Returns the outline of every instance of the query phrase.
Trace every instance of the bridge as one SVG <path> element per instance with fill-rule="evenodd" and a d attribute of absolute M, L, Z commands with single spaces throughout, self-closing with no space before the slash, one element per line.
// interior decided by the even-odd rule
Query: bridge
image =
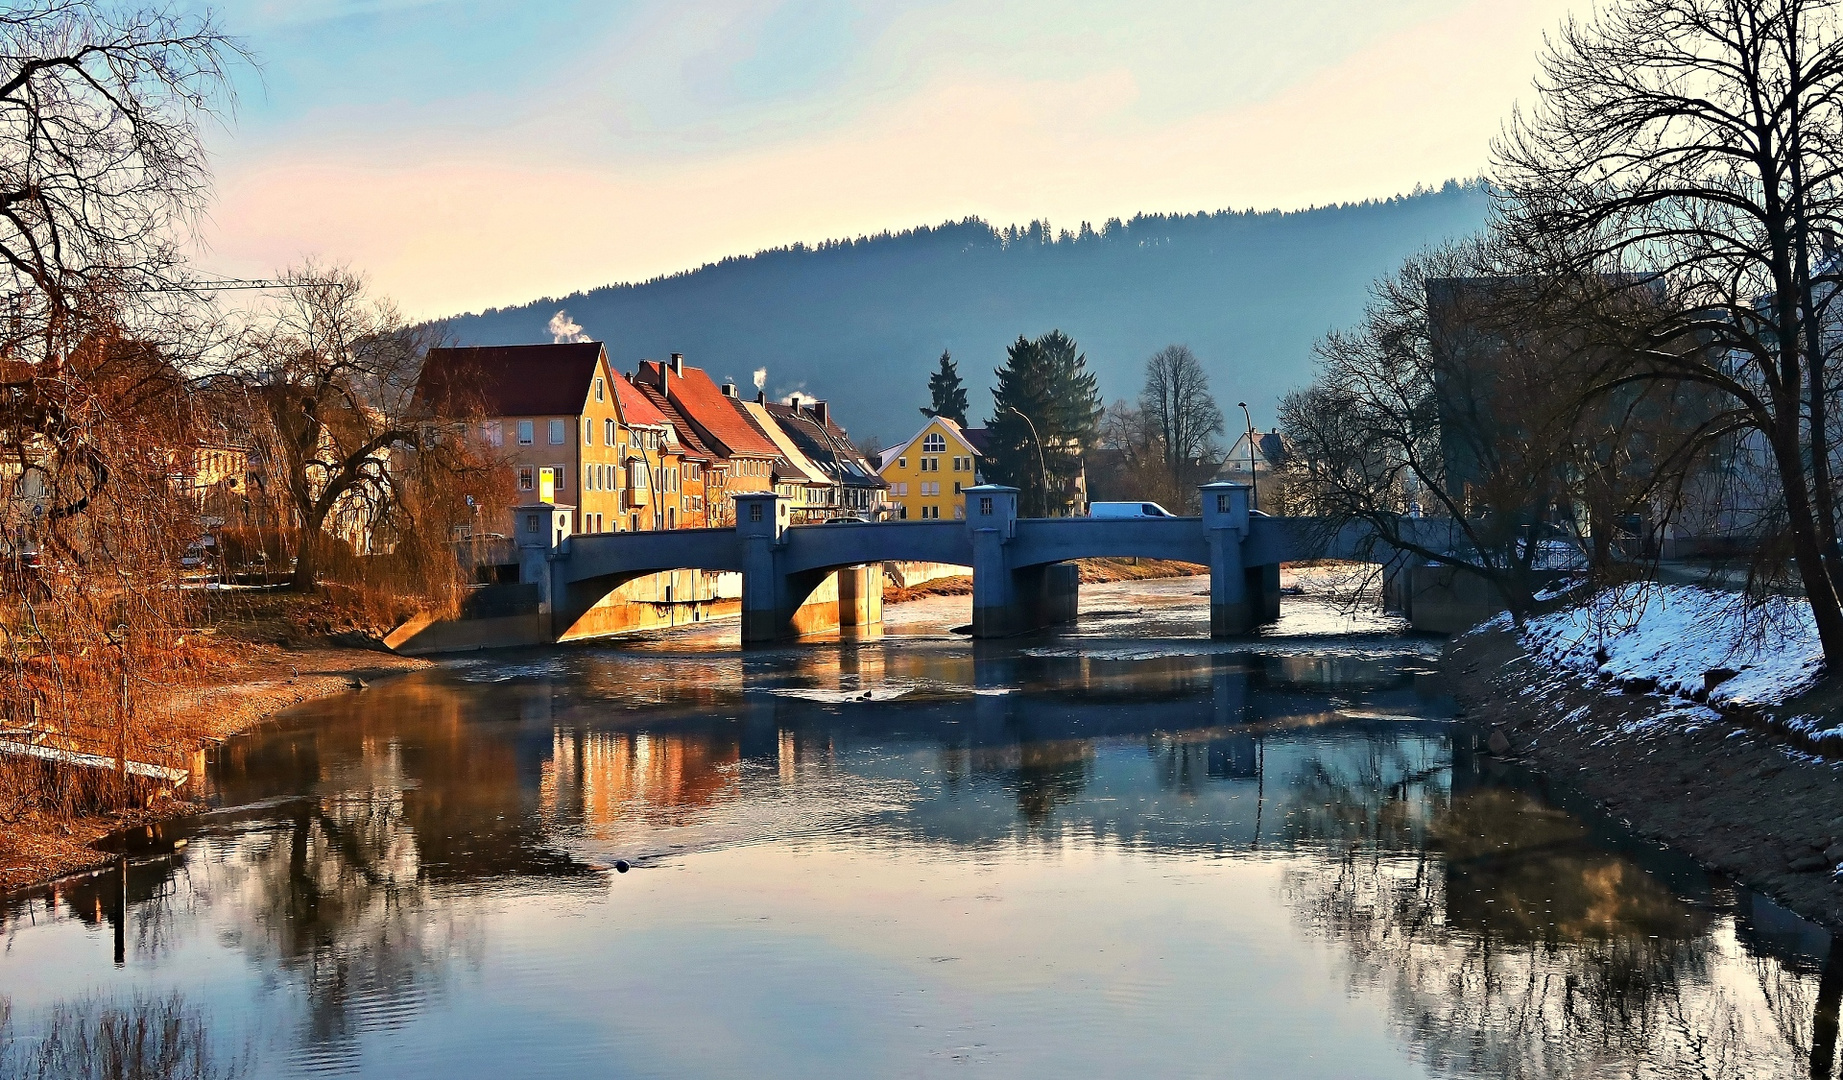
<path fill-rule="evenodd" d="M 1316 519 L 1267 517 L 1251 510 L 1247 485 L 1214 483 L 1201 486 L 1203 515 L 1184 519 L 1019 518 L 1018 489 L 994 484 L 967 488 L 965 520 L 790 526 L 788 501 L 770 492 L 737 494 L 735 527 L 571 536 L 569 508 L 540 503 L 517 508 L 520 582 L 537 588 L 540 613 L 551 639 L 561 638 L 603 598 L 633 578 L 674 570 L 734 571 L 742 576 L 741 635 L 745 644 L 776 641 L 828 629 L 881 622 L 881 562 L 929 562 L 970 566 L 974 582 L 972 636 L 979 638 L 1011 636 L 1075 618 L 1080 584 L 1073 560 L 1096 557 L 1134 557 L 1181 561 L 1208 567 L 1212 637 L 1237 636 L 1280 616 L 1279 563 L 1308 558 L 1365 558 L 1386 562 L 1394 554 L 1359 529 L 1327 534 Z M 1444 524 L 1426 522 L 1429 533 Z"/>

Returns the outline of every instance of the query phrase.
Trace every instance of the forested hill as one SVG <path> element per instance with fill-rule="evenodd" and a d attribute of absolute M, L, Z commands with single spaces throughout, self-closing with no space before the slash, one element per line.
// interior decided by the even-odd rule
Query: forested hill
<path fill-rule="evenodd" d="M 684 352 L 688 362 L 749 389 L 754 369 L 767 368 L 766 389 L 777 397 L 798 389 L 829 400 L 855 435 L 878 434 L 886 443 L 909 437 L 922 421 L 917 408 L 928 403 L 927 377 L 942 349 L 952 350 L 971 392 L 974 422 L 982 422 L 990 409 L 991 374 L 1011 340 L 1060 327 L 1080 343 L 1107 399 L 1137 395 L 1144 358 L 1168 343 L 1187 343 L 1204 362 L 1226 415 L 1240 399 L 1254 406 L 1257 424 L 1268 422 L 1280 395 L 1310 380 L 1314 340 L 1359 316 L 1371 281 L 1423 246 L 1474 231 L 1484 219 L 1488 197 L 1479 185 L 1449 183 L 1441 189 L 1377 201 L 1300 211 L 1146 215 L 1055 234 L 1045 222 L 999 230 L 977 219 L 889 234 L 763 251 L 638 284 L 621 284 L 455 318 L 452 332 L 465 345 L 549 341 L 548 323 L 559 309 L 607 346 L 616 368 L 631 372 L 637 360 Z"/>

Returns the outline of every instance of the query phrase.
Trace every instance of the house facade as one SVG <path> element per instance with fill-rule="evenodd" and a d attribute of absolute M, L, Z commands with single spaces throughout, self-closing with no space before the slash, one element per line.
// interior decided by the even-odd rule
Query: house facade
<path fill-rule="evenodd" d="M 620 409 L 616 376 L 600 342 L 431 349 L 416 386 L 418 399 L 434 416 L 482 415 L 480 438 L 501 456 L 514 475 L 517 501 L 534 502 L 547 493 L 554 502 L 573 507 L 571 530 L 578 533 L 613 532 L 635 519 L 629 504 L 630 430 Z M 481 507 L 478 532 L 512 534 L 512 507 Z"/>
<path fill-rule="evenodd" d="M 878 475 L 887 485 L 886 498 L 894 518 L 910 520 L 964 519 L 964 489 L 979 483 L 979 452 L 960 426 L 948 418 L 931 418 L 908 442 L 884 451 Z"/>

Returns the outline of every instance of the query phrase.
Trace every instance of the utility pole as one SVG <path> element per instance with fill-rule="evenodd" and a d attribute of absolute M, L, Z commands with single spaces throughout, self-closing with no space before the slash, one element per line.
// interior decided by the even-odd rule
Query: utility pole
<path fill-rule="evenodd" d="M 1256 462 L 1255 430 L 1251 419 L 1251 415 L 1245 402 L 1237 402 L 1238 406 L 1242 408 L 1247 426 L 1247 435 L 1249 450 L 1251 491 L 1250 510 L 1258 510 L 1258 476 Z"/>

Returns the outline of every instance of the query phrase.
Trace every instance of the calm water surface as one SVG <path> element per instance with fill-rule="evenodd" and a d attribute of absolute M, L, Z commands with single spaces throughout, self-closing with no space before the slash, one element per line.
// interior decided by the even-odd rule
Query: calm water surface
<path fill-rule="evenodd" d="M 1565 790 L 1477 753 L 1429 676 L 1434 644 L 1308 598 L 1288 598 L 1285 620 L 1254 643 L 1210 643 L 1200 581 L 1087 587 L 1077 628 L 1024 641 L 973 644 L 946 631 L 968 617 L 965 597 L 901 606 L 877 638 L 743 652 L 723 626 L 617 645 L 477 657 L 310 706 L 222 749 L 208 783 L 221 810 L 185 827 L 187 848 L 0 904 L 0 994 L 9 999 L 14 1067 L 72 1010 L 179 995 L 221 1061 L 261 1076 L 1058 1077 L 1750 1077 L 1830 1075 L 1843 973 L 1825 933 L 1595 815 Z"/>

